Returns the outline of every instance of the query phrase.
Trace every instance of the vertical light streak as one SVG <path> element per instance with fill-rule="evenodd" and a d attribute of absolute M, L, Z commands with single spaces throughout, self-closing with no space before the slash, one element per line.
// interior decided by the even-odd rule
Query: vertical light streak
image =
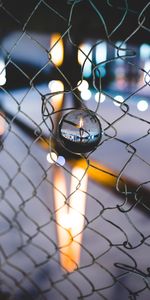
<path fill-rule="evenodd" d="M 0 136 L 2 136 L 5 132 L 6 126 L 6 122 L 4 116 L 4 115 L 1 111 L 0 114 Z"/>
<path fill-rule="evenodd" d="M 103 43 L 99 43 L 96 47 L 96 62 L 97 64 L 102 62 L 105 61 L 106 61 L 107 57 L 107 46 L 106 42 L 101 42 Z"/>
<path fill-rule="evenodd" d="M 81 168 L 75 166 L 72 170 L 71 188 L 70 205 L 69 213 L 71 222 L 71 232 L 73 241 L 72 242 L 70 246 L 71 250 L 72 258 L 75 263 L 76 266 L 78 266 L 80 262 L 80 257 L 82 238 L 85 218 L 84 220 L 86 204 L 86 194 L 88 177 L 87 174 L 84 174 L 85 170 Z"/>
<path fill-rule="evenodd" d="M 50 51 L 51 59 L 54 64 L 59 67 L 61 65 L 62 65 L 64 57 L 64 48 L 63 41 L 60 34 L 58 33 L 54 33 L 56 34 L 52 34 L 50 41 L 50 46 L 51 50 Z"/>
<path fill-rule="evenodd" d="M 2 86 L 6 84 L 6 69 L 5 62 L 3 58 L 0 58 L 0 86 Z"/>
<path fill-rule="evenodd" d="M 53 172 L 54 186 L 54 190 L 53 188 L 54 196 L 54 205 L 55 211 L 56 227 L 57 231 L 58 245 L 60 252 L 60 263 L 63 269 L 69 270 L 70 268 L 70 259 L 68 256 L 68 246 L 70 242 L 70 235 L 66 228 L 65 220 L 67 223 L 67 206 L 65 202 L 66 198 L 66 186 L 65 177 L 62 169 L 56 166 L 54 166 Z"/>
<path fill-rule="evenodd" d="M 50 102 L 51 100 L 51 104 L 53 107 L 55 112 L 60 111 L 60 112 L 55 114 L 54 117 L 54 123 L 57 127 L 59 121 L 61 117 L 61 110 L 63 105 L 64 93 L 64 86 L 63 82 L 62 82 L 59 80 L 53 80 L 49 82 L 48 86 L 50 90 L 51 93 L 56 93 L 53 97 L 52 95 Z M 58 91 L 58 95 L 57 93 Z"/>
<path fill-rule="evenodd" d="M 80 262 L 80 257 L 82 238 L 83 231 L 84 225 L 84 219 L 86 203 L 87 178 L 87 175 L 84 175 L 84 170 L 78 167 L 74 167 L 72 171 L 71 188 L 69 210 L 67 205 L 65 204 L 66 190 L 66 185 L 63 170 L 56 166 L 54 166 L 54 195 L 55 213 L 57 232 L 58 240 L 58 244 L 60 251 L 60 263 L 63 269 L 70 272 L 74 271 L 78 266 Z"/>
<path fill-rule="evenodd" d="M 50 92 L 52 93 L 56 93 L 52 98 L 51 97 L 51 102 L 55 109 L 56 110 L 57 108 L 57 110 L 61 108 L 63 99 L 64 83 L 59 80 L 54 80 L 50 81 L 48 85 L 49 87 Z M 58 95 L 57 93 L 58 92 Z"/>
<path fill-rule="evenodd" d="M 92 53 L 89 54 L 91 47 L 91 45 L 87 43 L 84 43 L 79 46 L 78 55 L 78 62 L 82 67 L 84 62 L 85 62 L 84 68 L 83 71 L 83 76 L 86 77 L 90 77 L 91 75 L 91 64 L 90 60 L 92 60 Z M 87 57 L 88 55 L 88 59 Z"/>

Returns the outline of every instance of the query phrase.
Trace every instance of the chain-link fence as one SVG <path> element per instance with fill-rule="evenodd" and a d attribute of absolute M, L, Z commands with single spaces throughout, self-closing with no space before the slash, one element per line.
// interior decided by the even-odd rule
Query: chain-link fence
<path fill-rule="evenodd" d="M 148 300 L 150 296 L 150 287 L 149 212 L 150 206 L 149 115 L 149 68 L 150 64 L 149 27 L 149 1 L 111 1 L 81 0 L 69 1 L 35 0 L 19 1 L 3 0 L 0 4 L 1 35 L 0 70 L 0 192 L 1 196 L 0 207 L 0 235 L 1 239 L 0 270 L 0 299 L 56 299 L 103 299 L 116 300 L 135 299 Z M 74 113 L 79 113 L 80 121 Z"/>

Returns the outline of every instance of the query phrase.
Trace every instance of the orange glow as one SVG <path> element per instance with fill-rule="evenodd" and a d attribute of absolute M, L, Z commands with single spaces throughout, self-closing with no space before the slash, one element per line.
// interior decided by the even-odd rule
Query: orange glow
<path fill-rule="evenodd" d="M 0 136 L 4 134 L 6 127 L 6 122 L 5 121 L 4 116 L 1 112 L 0 114 Z"/>
<path fill-rule="evenodd" d="M 69 244 L 70 240 L 70 236 L 69 232 L 66 228 L 65 224 L 64 223 L 65 217 L 67 214 L 67 205 L 65 204 L 66 194 L 66 184 L 64 174 L 62 169 L 56 166 L 54 166 L 54 176 L 53 174 L 54 180 L 54 184 L 55 188 L 53 189 L 54 195 L 54 203 L 55 211 L 56 227 L 57 231 L 58 245 L 60 252 L 60 263 L 62 267 L 63 268 L 67 270 L 70 269 L 70 261 L 67 249 L 67 245 Z"/>
<path fill-rule="evenodd" d="M 81 117 L 80 122 L 79 124 L 81 129 L 83 126 L 83 119 Z"/>
<path fill-rule="evenodd" d="M 82 43 L 79 47 L 78 54 L 78 63 L 81 65 L 83 65 L 84 61 L 87 59 L 87 62 L 85 63 L 90 63 L 90 61 L 88 60 L 86 56 L 88 56 L 90 60 L 92 57 L 91 52 L 90 55 L 88 55 L 90 51 L 91 47 L 91 45 L 83 43 L 83 45 Z"/>
<path fill-rule="evenodd" d="M 51 93 L 57 93 L 58 91 L 58 94 L 54 95 L 51 99 L 51 103 L 53 106 L 55 110 L 56 111 L 60 110 L 62 108 L 64 93 L 63 95 L 64 87 L 63 82 L 62 82 L 59 80 L 53 80 L 51 81 L 50 81 L 48 85 Z"/>
<path fill-rule="evenodd" d="M 50 53 L 49 51 L 51 58 L 52 62 L 57 66 L 60 67 L 58 66 L 62 65 L 64 56 L 64 48 L 63 41 L 60 34 L 58 33 L 54 33 L 56 34 L 52 34 L 50 41 Z"/>
<path fill-rule="evenodd" d="M 54 195 L 55 213 L 58 241 L 58 245 L 60 252 L 60 262 L 63 269 L 70 272 L 74 271 L 79 265 L 80 261 L 80 257 L 82 237 L 82 233 L 84 226 L 84 218 L 86 202 L 86 194 L 85 192 L 87 188 L 87 175 L 83 176 L 84 170 L 77 167 L 73 168 L 72 172 L 73 176 L 71 182 L 71 191 L 69 199 L 70 203 L 68 208 L 67 204 L 65 204 L 66 194 L 66 187 L 65 178 L 63 172 L 63 170 L 56 166 L 54 168 Z"/>
<path fill-rule="evenodd" d="M 84 226 L 84 219 L 86 204 L 86 194 L 88 177 L 87 174 L 84 174 L 85 170 L 81 168 L 77 167 L 73 167 L 72 172 L 73 176 L 71 182 L 71 189 L 70 204 L 70 208 L 69 212 L 71 221 L 72 222 L 71 231 L 72 236 L 73 240 L 72 244 L 70 246 L 71 250 L 72 258 L 77 266 L 79 266 L 80 260 L 81 245 Z"/>
<path fill-rule="evenodd" d="M 117 172 L 116 172 L 115 171 L 105 167 L 106 166 L 102 165 L 95 161 L 91 161 L 92 165 L 88 167 L 87 173 L 90 179 L 99 184 L 100 184 L 105 187 L 113 189 L 116 185 L 116 182 Z M 69 164 L 73 167 L 76 166 L 80 168 L 87 168 L 87 164 L 86 160 L 82 159 L 78 160 L 69 160 Z M 124 179 L 125 181 L 128 179 Z M 115 172 L 116 174 L 115 176 Z"/>

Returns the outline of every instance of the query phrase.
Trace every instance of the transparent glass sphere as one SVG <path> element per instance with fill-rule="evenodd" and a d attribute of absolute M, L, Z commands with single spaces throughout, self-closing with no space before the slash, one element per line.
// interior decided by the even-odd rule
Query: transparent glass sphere
<path fill-rule="evenodd" d="M 101 125 L 99 120 L 95 114 L 91 111 L 77 110 L 72 110 L 72 111 L 68 113 L 64 116 L 60 122 L 59 127 L 59 137 L 63 145 L 69 150 L 75 153 L 85 153 L 94 150 L 99 143 L 101 139 L 102 133 Z"/>

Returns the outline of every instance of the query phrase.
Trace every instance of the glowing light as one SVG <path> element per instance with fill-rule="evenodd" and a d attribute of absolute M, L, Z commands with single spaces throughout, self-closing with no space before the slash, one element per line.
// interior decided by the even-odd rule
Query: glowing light
<path fill-rule="evenodd" d="M 101 77 L 101 78 L 105 77 L 106 73 L 106 70 L 104 65 L 101 65 L 97 67 L 96 71 L 96 75 L 97 77 Z"/>
<path fill-rule="evenodd" d="M 88 101 L 91 97 L 92 95 L 89 89 L 86 90 L 81 92 L 81 97 L 83 100 Z"/>
<path fill-rule="evenodd" d="M 84 218 L 86 202 L 87 178 L 88 180 L 87 174 L 84 174 L 85 170 L 79 167 L 74 167 L 72 171 L 73 175 L 71 181 L 70 199 L 70 203 L 69 208 L 66 202 L 66 197 L 67 192 L 65 178 L 63 170 L 55 165 L 54 168 L 54 201 L 55 212 L 56 224 L 58 240 L 58 246 L 60 249 L 60 263 L 63 269 L 69 272 L 75 271 L 80 262 L 80 254 L 81 250 L 82 234 L 84 227 Z"/>
<path fill-rule="evenodd" d="M 103 42 L 99 44 L 96 46 L 96 63 L 100 63 L 104 61 L 106 61 L 107 55 L 107 46 L 106 42 Z"/>
<path fill-rule="evenodd" d="M 59 135 L 59 138 L 63 146 L 72 152 L 81 154 L 82 153 L 86 153 L 91 151 L 94 150 L 101 140 L 102 132 L 101 124 L 95 113 L 89 110 L 90 111 L 83 111 L 82 109 L 78 110 L 77 109 L 71 111 L 63 116 L 63 117 L 59 123 L 58 131 Z"/>
<path fill-rule="evenodd" d="M 62 82 L 58 80 L 53 80 L 49 82 L 48 86 L 51 93 L 51 98 L 49 98 L 49 100 L 51 104 L 52 105 L 55 112 L 57 112 L 58 113 L 54 114 L 53 119 L 54 125 L 56 129 L 59 121 L 61 117 L 61 112 L 60 112 L 62 108 L 63 104 L 64 94 L 64 86 Z"/>
<path fill-rule="evenodd" d="M 82 128 L 83 126 L 83 119 L 81 118 L 79 123 L 79 127 Z"/>
<path fill-rule="evenodd" d="M 71 245 L 71 250 L 74 254 L 73 259 L 78 267 L 80 260 L 81 245 L 82 241 L 82 234 L 84 226 L 84 219 L 86 203 L 86 194 L 88 177 L 86 173 L 85 175 L 85 170 L 81 168 L 77 167 L 74 167 L 72 171 L 73 177 L 72 175 L 71 186 L 70 209 L 69 212 L 72 223 L 71 233 L 73 238 L 73 241 Z M 79 186 L 77 190 L 77 187 L 80 182 L 80 188 Z"/>
<path fill-rule="evenodd" d="M 64 157 L 62 156 L 58 156 L 57 160 L 57 164 L 58 164 L 62 166 L 64 166 L 66 161 Z"/>
<path fill-rule="evenodd" d="M 92 60 L 92 53 L 89 54 L 91 48 L 91 44 L 85 43 L 84 43 L 79 46 L 78 55 L 78 63 L 82 66 L 84 62 L 85 62 L 84 68 L 83 71 L 83 76 L 86 77 L 90 77 L 91 75 L 91 64 L 90 60 Z M 88 55 L 88 59 L 87 57 Z M 86 63 L 85 61 L 86 60 Z"/>
<path fill-rule="evenodd" d="M 146 60 L 150 58 L 150 45 L 145 43 L 141 45 L 140 48 L 140 55 L 141 59 Z"/>
<path fill-rule="evenodd" d="M 1 57 L 0 60 L 0 86 L 1 86 L 5 85 L 6 81 L 6 74 L 5 63 L 3 59 Z"/>
<path fill-rule="evenodd" d="M 105 101 L 106 97 L 104 94 L 97 92 L 95 95 L 95 101 L 97 102 L 101 101 L 99 102 L 102 103 Z"/>
<path fill-rule="evenodd" d="M 78 61 L 81 66 L 84 62 L 90 51 L 91 47 L 91 45 L 86 43 L 84 43 L 79 46 L 78 55 Z M 91 57 L 91 54 L 90 55 Z M 88 62 L 88 59 L 87 60 Z"/>
<path fill-rule="evenodd" d="M 57 80 L 53 80 L 51 81 L 50 81 L 48 85 L 51 92 L 63 91 L 64 87 L 63 83 L 61 81 Z"/>
<path fill-rule="evenodd" d="M 65 203 L 67 193 L 66 190 L 66 185 L 64 173 L 62 169 L 63 168 L 57 167 L 59 166 L 54 165 L 54 170 L 53 177 L 54 187 L 53 191 L 54 195 L 54 205 L 55 211 L 56 225 L 58 242 L 58 246 L 61 250 L 59 254 L 60 254 L 60 263 L 62 267 L 63 268 L 68 271 L 72 271 L 75 267 L 75 266 L 68 253 L 69 252 L 68 247 L 68 246 L 70 242 L 70 235 L 68 230 L 66 230 L 66 226 L 68 227 L 65 222 L 65 216 L 67 216 L 68 212 L 67 206 Z"/>
<path fill-rule="evenodd" d="M 88 89 L 89 87 L 89 85 L 87 81 L 85 80 L 81 80 L 83 81 L 79 81 L 77 84 L 78 88 L 79 91 L 83 91 Z"/>
<path fill-rule="evenodd" d="M 146 111 L 148 108 L 148 102 L 145 100 L 141 100 L 137 103 L 137 107 L 139 111 Z"/>
<path fill-rule="evenodd" d="M 121 103 L 124 101 L 124 98 L 121 95 L 118 95 L 113 98 L 118 101 L 118 102 L 113 101 L 114 105 L 119 106 L 121 105 Z M 118 103 L 119 102 L 119 103 Z"/>
<path fill-rule="evenodd" d="M 148 60 L 145 62 L 144 69 L 146 72 L 150 72 L 150 60 Z"/>
<path fill-rule="evenodd" d="M 61 39 L 61 35 L 58 33 L 54 34 L 52 34 L 50 41 L 50 49 L 51 47 L 50 53 L 52 62 L 57 66 L 60 66 L 62 64 L 64 56 L 64 51 L 63 40 Z"/>
<path fill-rule="evenodd" d="M 50 99 L 56 101 L 60 101 L 62 102 L 64 87 L 63 83 L 61 81 L 57 80 L 53 80 L 49 82 L 48 86 L 51 93 L 57 93 L 57 92 L 59 93 L 55 95 Z"/>
<path fill-rule="evenodd" d="M 115 57 L 122 56 L 126 55 L 126 51 L 127 45 L 126 44 L 121 42 L 122 41 L 118 41 L 117 43 L 116 41 L 116 47 L 121 48 L 119 49 L 115 48 Z M 117 58 L 116 63 L 120 65 L 123 64 L 124 64 L 124 60 L 122 59 L 118 59 Z"/>
<path fill-rule="evenodd" d="M 57 162 L 57 154 L 55 152 L 51 152 L 47 154 L 47 161 L 51 164 L 53 164 Z"/>
<path fill-rule="evenodd" d="M 70 214 L 69 213 L 62 215 L 60 218 L 60 222 L 61 226 L 65 229 L 70 229 L 71 231 L 72 226 L 73 228 L 74 223 L 72 219 Z"/>
<path fill-rule="evenodd" d="M 149 84 L 150 78 L 150 60 L 146 60 L 148 61 L 145 61 L 144 68 L 143 68 L 148 74 L 143 73 L 143 78 L 144 82 L 145 82 Z"/>
<path fill-rule="evenodd" d="M 2 136 L 4 134 L 6 126 L 6 123 L 4 117 L 2 113 L 0 113 L 0 136 Z"/>

